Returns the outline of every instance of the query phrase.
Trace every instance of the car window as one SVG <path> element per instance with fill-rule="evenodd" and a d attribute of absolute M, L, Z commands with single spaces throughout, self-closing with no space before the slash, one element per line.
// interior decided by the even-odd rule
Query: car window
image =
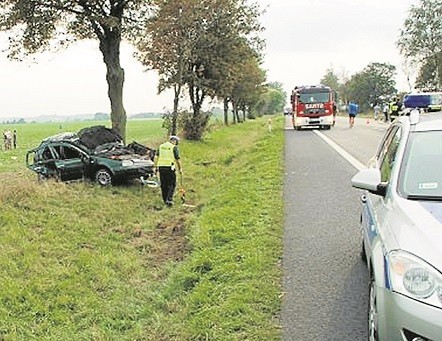
<path fill-rule="evenodd" d="M 382 139 L 381 142 L 378 147 L 376 154 L 377 165 L 379 168 L 382 161 L 387 150 L 387 149 L 392 137 L 396 131 L 397 127 L 396 126 L 392 126 L 387 132 Z"/>
<path fill-rule="evenodd" d="M 75 148 L 64 144 L 60 145 L 56 144 L 58 145 L 52 145 L 53 150 L 57 157 L 61 160 L 77 159 L 81 158 L 81 152 Z"/>
<path fill-rule="evenodd" d="M 51 151 L 49 147 L 45 147 L 42 153 L 42 159 L 45 160 L 52 160 L 53 158 L 52 152 Z"/>
<path fill-rule="evenodd" d="M 68 146 L 63 146 L 63 159 L 77 159 L 81 158 L 81 153 L 76 149 L 72 147 Z"/>
<path fill-rule="evenodd" d="M 389 182 L 391 174 L 392 169 L 396 158 L 397 152 L 401 137 L 402 133 L 402 129 L 398 126 L 397 126 L 392 129 L 388 139 L 387 139 L 381 154 L 380 164 L 381 176 L 381 182 Z"/>
<path fill-rule="evenodd" d="M 442 197 L 442 131 L 428 131 L 426 132 L 413 132 L 410 136 L 406 149 L 404 165 L 400 178 L 401 184 L 401 193 L 406 196 L 435 197 Z"/>

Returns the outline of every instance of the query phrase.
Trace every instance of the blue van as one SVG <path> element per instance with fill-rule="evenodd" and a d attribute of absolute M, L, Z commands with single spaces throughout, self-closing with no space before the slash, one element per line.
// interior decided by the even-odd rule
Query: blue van
<path fill-rule="evenodd" d="M 405 109 L 412 109 L 417 108 L 422 109 L 426 111 L 438 111 L 442 110 L 442 92 L 429 92 L 427 93 L 413 93 L 405 95 L 403 100 L 403 104 Z"/>

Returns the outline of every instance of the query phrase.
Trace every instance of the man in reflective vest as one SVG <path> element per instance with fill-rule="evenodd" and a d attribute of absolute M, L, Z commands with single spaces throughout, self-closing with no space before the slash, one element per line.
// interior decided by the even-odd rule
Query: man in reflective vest
<path fill-rule="evenodd" d="M 173 197 L 176 186 L 176 167 L 182 175 L 182 168 L 178 146 L 179 141 L 179 137 L 173 135 L 168 139 L 170 140 L 160 145 L 156 153 L 154 161 L 156 172 L 159 172 L 160 183 L 161 185 L 162 198 L 165 204 L 169 207 L 173 205 Z"/>
<path fill-rule="evenodd" d="M 395 98 L 393 98 L 389 105 L 390 105 L 390 121 L 393 122 L 395 118 L 397 118 L 399 115 L 399 101 Z"/>

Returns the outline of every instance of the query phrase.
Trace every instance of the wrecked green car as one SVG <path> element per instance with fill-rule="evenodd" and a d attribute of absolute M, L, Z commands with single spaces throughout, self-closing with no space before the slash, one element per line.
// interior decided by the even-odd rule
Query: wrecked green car
<path fill-rule="evenodd" d="M 109 186 L 116 183 L 137 179 L 143 180 L 153 176 L 153 159 L 155 151 L 138 143 L 134 142 L 126 146 L 123 144 L 121 136 L 112 129 L 101 126 L 86 127 L 77 133 L 65 132 L 44 139 L 38 147 L 27 152 L 26 159 L 26 166 L 37 173 L 39 180 L 51 178 L 61 181 L 68 181 L 86 179 L 96 182 L 102 186 Z"/>

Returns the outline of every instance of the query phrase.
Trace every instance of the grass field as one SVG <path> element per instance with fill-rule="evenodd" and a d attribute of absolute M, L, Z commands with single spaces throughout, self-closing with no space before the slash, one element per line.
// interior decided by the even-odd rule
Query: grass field
<path fill-rule="evenodd" d="M 283 216 L 282 189 L 283 163 L 283 116 L 274 119 L 274 132 L 268 133 L 266 118 L 251 120 L 239 125 L 214 129 L 200 142 L 182 141 L 180 148 L 184 169 L 183 182 L 187 201 L 195 205 L 194 209 L 177 205 L 170 209 L 163 207 L 158 189 L 144 188 L 137 183 L 107 188 L 88 183 L 37 182 L 35 175 L 24 166 L 24 158 L 27 150 L 38 145 L 42 138 L 60 131 L 59 124 L 28 124 L 7 127 L 18 131 L 18 150 L 0 151 L 0 249 L 0 339 L 11 340 L 250 340 L 279 340 L 281 335 L 279 317 L 281 294 L 281 268 Z M 128 121 L 127 142 L 136 141 L 156 148 L 164 136 L 160 121 Z M 100 122 L 81 122 L 62 126 L 63 131 L 74 131 Z"/>

